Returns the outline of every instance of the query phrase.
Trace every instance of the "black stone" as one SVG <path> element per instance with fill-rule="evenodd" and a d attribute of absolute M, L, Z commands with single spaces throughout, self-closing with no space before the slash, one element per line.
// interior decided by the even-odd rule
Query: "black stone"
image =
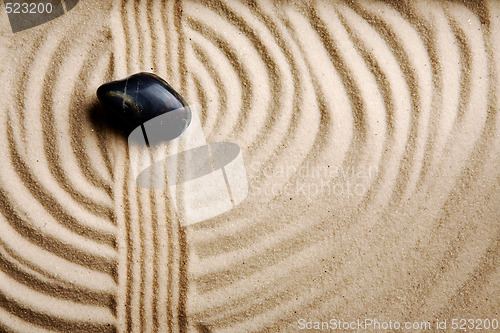
<path fill-rule="evenodd" d="M 114 81 L 103 84 L 97 90 L 97 96 L 100 101 L 105 107 L 127 123 L 134 127 L 140 126 L 145 122 L 165 113 L 169 112 L 173 112 L 172 117 L 167 117 L 177 124 L 168 124 L 170 128 L 176 128 L 179 136 L 189 125 L 191 120 L 191 112 L 189 107 L 183 97 L 179 94 L 164 80 L 155 74 L 142 72 L 130 76 L 122 80 Z"/>

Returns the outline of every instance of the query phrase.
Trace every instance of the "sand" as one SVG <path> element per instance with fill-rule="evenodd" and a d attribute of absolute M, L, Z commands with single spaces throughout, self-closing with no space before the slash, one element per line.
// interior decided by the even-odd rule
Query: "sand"
<path fill-rule="evenodd" d="M 84 0 L 68 13 L 45 24 L 13 34 L 4 9 L 0 10 L 1 103 L 0 112 L 0 331 L 27 332 L 296 332 L 324 322 L 376 320 L 397 323 L 430 322 L 432 332 L 446 319 L 448 332 L 453 318 L 500 319 L 499 237 L 500 67 L 500 2 L 418 1 L 391 2 L 362 0 L 358 2 L 308 1 L 111 1 Z M 102 83 L 141 71 L 154 72 L 167 80 L 191 104 L 196 105 L 207 141 L 231 141 L 241 147 L 249 184 L 249 195 L 237 208 L 206 221 L 182 228 L 168 192 L 139 188 L 132 173 L 126 135 L 117 130 L 96 99 L 95 90 Z"/>

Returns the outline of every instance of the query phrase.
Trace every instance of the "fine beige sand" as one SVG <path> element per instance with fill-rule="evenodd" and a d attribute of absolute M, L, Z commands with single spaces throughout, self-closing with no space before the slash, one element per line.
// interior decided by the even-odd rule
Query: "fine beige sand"
<path fill-rule="evenodd" d="M 295 332 L 316 322 L 370 320 L 405 323 L 430 322 L 431 329 L 412 329 L 399 331 L 437 331 L 437 322 L 447 321 L 446 331 L 452 331 L 452 318 L 500 320 L 500 189 L 500 44 L 500 1 L 476 1 L 236 1 L 82 0 L 68 13 L 45 24 L 12 34 L 4 7 L 0 8 L 0 137 L 0 332 Z M 145 70 L 162 76 L 198 110 L 207 141 L 231 141 L 241 146 L 249 184 L 249 195 L 237 208 L 209 220 L 182 228 L 168 191 L 148 191 L 137 186 L 131 168 L 127 139 L 98 104 L 94 91 L 102 83 Z M 398 331 L 369 328 L 349 331 Z"/>

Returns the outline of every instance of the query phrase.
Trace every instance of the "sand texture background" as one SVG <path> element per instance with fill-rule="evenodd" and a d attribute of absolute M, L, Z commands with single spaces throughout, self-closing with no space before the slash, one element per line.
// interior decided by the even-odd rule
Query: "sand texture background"
<path fill-rule="evenodd" d="M 447 320 L 454 318 L 500 318 L 499 238 L 500 66 L 500 1 L 370 1 L 348 2 L 326 1 L 108 1 L 84 0 L 66 14 L 43 25 L 14 34 L 10 31 L 5 10 L 1 7 L 0 68 L 0 331 L 15 332 L 298 332 L 298 319 L 319 321 L 373 318 L 403 322 Z M 138 188 L 131 173 L 126 137 L 112 125 L 94 95 L 99 84 L 140 71 L 151 71 L 163 77 L 199 110 L 207 141 L 231 141 L 242 147 L 250 188 L 247 199 L 234 210 L 194 226 L 181 227 L 167 191 L 150 191 Z"/>

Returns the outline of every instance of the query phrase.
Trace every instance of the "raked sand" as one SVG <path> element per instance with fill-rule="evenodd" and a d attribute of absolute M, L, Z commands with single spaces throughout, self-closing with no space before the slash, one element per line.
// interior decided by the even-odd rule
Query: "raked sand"
<path fill-rule="evenodd" d="M 500 112 L 500 1 L 363 1 L 356 2 L 314 1 L 110 1 L 84 0 L 68 13 L 39 27 L 12 34 L 5 11 L 1 8 L 0 75 L 0 331 L 27 332 L 293 332 L 319 321 L 376 319 L 381 322 L 430 322 L 434 331 L 438 321 L 462 318 L 500 319 L 500 222 Z M 164 78 L 192 104 L 197 106 L 206 140 L 234 142 L 241 147 L 249 183 L 249 195 L 236 209 L 201 223 L 182 228 L 168 191 L 150 191 L 138 187 L 132 174 L 126 136 L 109 123 L 94 94 L 101 83 L 141 71 L 153 72 Z"/>

